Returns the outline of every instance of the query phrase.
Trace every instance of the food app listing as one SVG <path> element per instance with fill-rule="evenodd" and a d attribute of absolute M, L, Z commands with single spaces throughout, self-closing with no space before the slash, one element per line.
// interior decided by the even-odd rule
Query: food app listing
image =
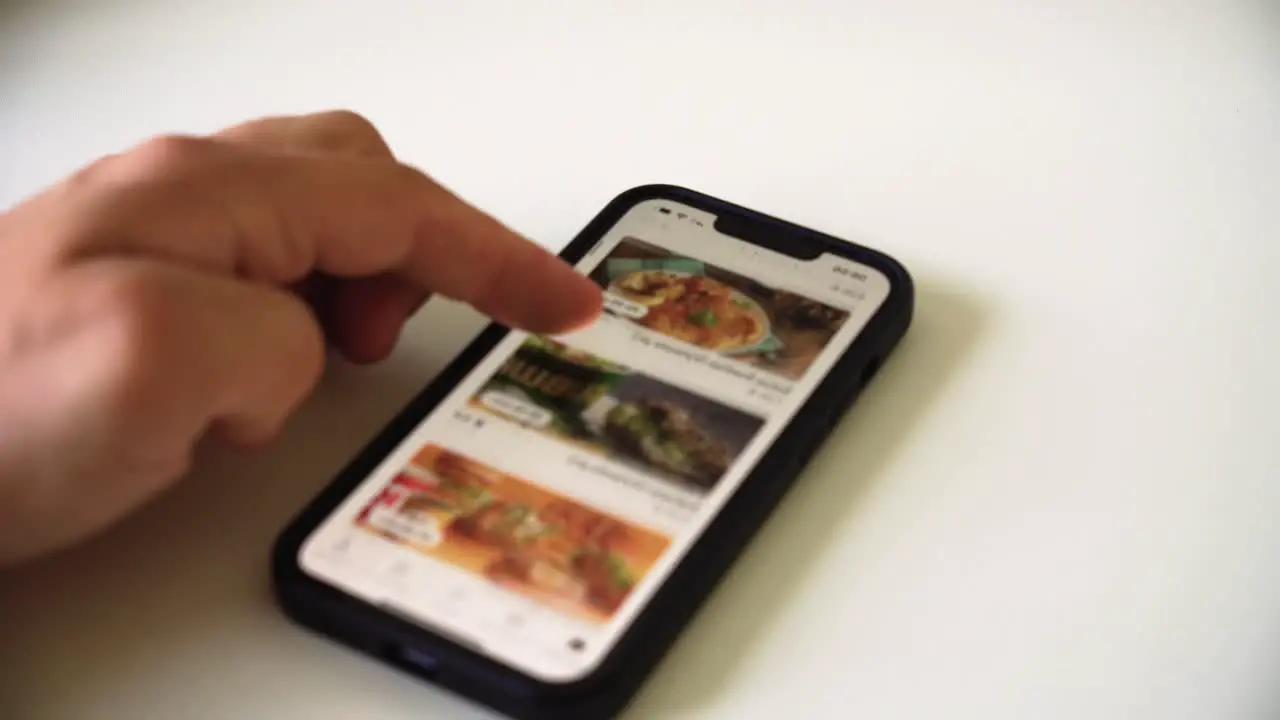
<path fill-rule="evenodd" d="M 299 564 L 307 573 L 546 681 L 569 681 L 590 673 L 886 297 L 889 280 L 872 268 L 830 254 L 804 261 L 751 245 L 715 231 L 713 215 L 672 201 L 650 200 L 634 206 L 577 265 L 605 290 L 606 311 L 591 327 L 552 338 L 511 331 L 304 544 Z"/>

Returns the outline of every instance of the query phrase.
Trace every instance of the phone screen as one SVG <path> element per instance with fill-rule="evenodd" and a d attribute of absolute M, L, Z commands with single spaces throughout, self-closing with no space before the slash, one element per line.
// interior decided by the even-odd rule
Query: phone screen
<path fill-rule="evenodd" d="M 301 548 L 299 565 L 308 574 L 545 682 L 568 683 L 590 674 L 887 297 L 891 283 L 880 271 L 833 254 L 802 261 L 719 233 L 714 214 L 676 202 L 654 199 L 633 205 L 576 266 L 605 289 L 606 311 L 588 328 L 552 338 L 511 331 L 310 536 Z"/>

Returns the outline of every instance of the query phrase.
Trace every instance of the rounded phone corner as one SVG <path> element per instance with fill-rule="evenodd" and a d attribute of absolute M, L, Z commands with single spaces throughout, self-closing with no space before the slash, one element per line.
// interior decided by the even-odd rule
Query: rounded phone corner
<path fill-rule="evenodd" d="M 560 678 L 541 677 L 533 679 L 548 695 L 574 696 L 587 695 L 597 690 L 601 686 L 608 659 L 611 653 L 607 653 L 585 666 L 580 670 L 570 673 Z"/>
<path fill-rule="evenodd" d="M 533 716 L 549 718 L 573 717 L 584 718 L 616 718 L 638 695 L 638 684 L 624 677 L 603 676 L 601 664 L 592 670 L 577 680 L 566 683 L 533 680 L 536 689 L 533 696 L 539 711 Z"/>
<path fill-rule="evenodd" d="M 900 260 L 882 251 L 866 248 L 866 251 L 869 255 L 867 264 L 885 274 L 890 283 L 890 294 L 896 293 L 908 300 L 913 300 L 915 296 L 915 281 L 913 275 Z"/>
<path fill-rule="evenodd" d="M 681 202 L 696 206 L 707 206 L 722 205 L 730 208 L 730 204 L 684 186 L 672 183 L 648 183 L 629 188 L 616 195 L 607 205 L 601 215 L 608 215 L 610 210 L 619 214 L 645 201 L 661 200 Z"/>
<path fill-rule="evenodd" d="M 650 199 L 661 198 L 668 198 L 681 195 L 694 194 L 694 191 L 682 186 L 670 183 L 646 183 L 628 189 L 620 193 L 615 197 L 614 202 L 624 201 L 637 202 Z"/>

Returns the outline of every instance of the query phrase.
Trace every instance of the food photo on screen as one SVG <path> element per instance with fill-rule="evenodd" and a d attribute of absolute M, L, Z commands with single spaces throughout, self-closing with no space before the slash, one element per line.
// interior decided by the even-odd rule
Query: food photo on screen
<path fill-rule="evenodd" d="M 677 387 L 627 367 L 540 336 L 530 336 L 472 398 L 471 404 L 590 453 L 598 454 L 698 492 L 712 490 L 764 423 L 762 418 Z"/>
<path fill-rule="evenodd" d="M 632 237 L 624 238 L 590 276 L 611 298 L 622 298 L 626 311 L 619 311 L 619 303 L 607 303 L 607 311 L 661 335 L 722 355 L 793 381 L 801 378 L 849 317 L 848 312 L 790 291 L 777 288 L 699 260 L 674 253 Z"/>
<path fill-rule="evenodd" d="M 508 590 L 575 617 L 596 622 L 607 622 L 671 542 L 661 533 L 600 512 L 543 487 L 436 445 L 428 445 L 362 509 L 355 522 L 357 527 L 484 578 Z"/>

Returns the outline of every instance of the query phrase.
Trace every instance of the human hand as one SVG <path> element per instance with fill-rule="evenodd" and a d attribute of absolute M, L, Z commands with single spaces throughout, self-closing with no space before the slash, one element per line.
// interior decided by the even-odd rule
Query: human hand
<path fill-rule="evenodd" d="M 432 291 L 468 303 L 504 324 L 536 332 L 565 331 L 593 320 L 601 305 L 599 289 L 554 256 L 518 236 L 394 157 L 375 128 L 357 115 L 340 112 L 251 122 L 207 138 L 164 138 L 99 161 L 0 217 L 0 565 L 33 557 L 96 534 L 170 485 L 187 471 L 195 445 L 208 434 L 247 448 L 269 442 L 320 378 L 328 344 L 358 363 L 388 356 L 403 325 Z"/>

